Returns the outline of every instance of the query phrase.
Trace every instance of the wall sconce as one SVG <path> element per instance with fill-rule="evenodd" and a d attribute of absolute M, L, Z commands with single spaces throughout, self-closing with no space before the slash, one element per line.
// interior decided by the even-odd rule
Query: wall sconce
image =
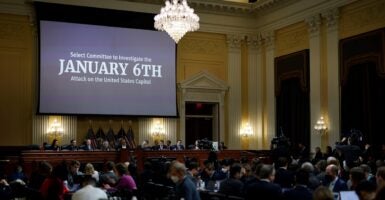
<path fill-rule="evenodd" d="M 246 124 L 243 128 L 242 127 L 240 132 L 242 137 L 246 137 L 246 138 L 252 135 L 253 135 L 253 130 L 249 123 L 246 123 Z"/>
<path fill-rule="evenodd" d="M 327 127 L 323 117 L 320 117 L 319 121 L 318 119 L 315 126 L 314 127 L 315 131 L 321 135 L 324 135 L 322 134 L 326 133 L 327 129 Z"/>
<path fill-rule="evenodd" d="M 158 136 L 157 137 L 161 136 L 165 134 L 165 130 L 163 125 L 158 121 L 158 123 L 157 121 L 153 127 L 152 131 L 152 135 L 154 136 Z"/>
<path fill-rule="evenodd" d="M 62 134 L 63 132 L 63 128 L 62 128 L 60 123 L 56 120 L 58 119 L 55 119 L 48 129 L 48 134 L 50 134 L 54 136 L 54 139 L 57 139 L 57 136 Z"/>

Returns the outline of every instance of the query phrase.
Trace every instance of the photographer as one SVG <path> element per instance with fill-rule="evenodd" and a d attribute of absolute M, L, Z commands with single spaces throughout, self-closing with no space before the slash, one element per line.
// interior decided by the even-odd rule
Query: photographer
<path fill-rule="evenodd" d="M 351 168 L 358 165 L 360 161 L 359 160 L 360 156 L 362 155 L 362 151 L 360 147 L 359 146 L 360 139 L 362 136 L 356 131 L 352 131 L 352 132 L 349 138 L 344 137 L 339 144 L 336 145 L 336 149 L 340 151 L 344 157 L 344 161 L 345 161 L 344 165 L 345 169 L 347 167 L 346 171 Z M 347 144 L 343 144 L 346 142 L 347 140 Z"/>

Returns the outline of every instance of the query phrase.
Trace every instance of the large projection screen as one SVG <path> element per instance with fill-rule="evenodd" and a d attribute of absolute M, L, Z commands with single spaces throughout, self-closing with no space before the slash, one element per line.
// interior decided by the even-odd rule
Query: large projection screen
<path fill-rule="evenodd" d="M 176 101 L 176 68 L 175 64 L 176 58 L 176 45 L 166 33 L 157 31 L 95 25 L 40 20 L 40 79 L 39 102 L 39 113 L 46 114 L 79 114 L 147 116 L 177 116 Z"/>

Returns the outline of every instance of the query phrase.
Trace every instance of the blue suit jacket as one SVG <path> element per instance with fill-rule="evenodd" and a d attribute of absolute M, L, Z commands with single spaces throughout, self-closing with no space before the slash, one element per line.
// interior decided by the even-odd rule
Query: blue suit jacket
<path fill-rule="evenodd" d="M 333 192 L 336 192 L 337 193 L 341 191 L 347 191 L 348 189 L 346 182 L 339 178 L 338 178 L 333 188 Z"/>

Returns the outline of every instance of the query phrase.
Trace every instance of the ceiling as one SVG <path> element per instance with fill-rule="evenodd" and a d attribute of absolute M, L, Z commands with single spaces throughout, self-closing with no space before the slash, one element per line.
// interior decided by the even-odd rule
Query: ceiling
<path fill-rule="evenodd" d="M 228 1 L 242 3 L 249 3 L 249 0 L 225 0 L 223 1 Z"/>

